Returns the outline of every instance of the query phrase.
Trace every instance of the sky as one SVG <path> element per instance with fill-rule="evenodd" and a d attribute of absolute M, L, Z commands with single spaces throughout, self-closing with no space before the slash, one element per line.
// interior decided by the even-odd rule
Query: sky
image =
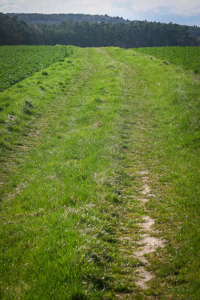
<path fill-rule="evenodd" d="M 174 23 L 194 26 L 192 25 L 200 26 L 200 0 L 41 0 L 0 0 L 0 12 L 6 13 L 10 12 L 21 13 L 42 13 L 46 14 L 59 13 L 79 13 L 97 15 L 104 15 L 124 17 L 124 19 L 135 20 L 143 20 L 167 23 L 171 22 Z"/>

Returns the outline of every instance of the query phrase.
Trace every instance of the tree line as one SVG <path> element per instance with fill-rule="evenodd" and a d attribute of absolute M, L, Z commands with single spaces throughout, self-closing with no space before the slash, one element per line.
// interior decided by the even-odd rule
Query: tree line
<path fill-rule="evenodd" d="M 66 22 L 62 22 L 59 24 L 45 25 L 47 24 L 36 24 L 34 23 L 28 24 L 22 20 L 18 20 L 16 15 L 11 17 L 0 12 L 0 45 L 17 45 L 22 44 L 31 45 L 54 45 L 58 44 L 67 45 L 73 45 L 83 47 L 90 47 L 113 46 L 125 48 L 173 46 L 195 46 L 199 44 L 196 36 L 190 36 L 188 30 L 189 27 L 171 23 L 167 24 L 165 23 L 141 21 L 135 21 L 127 23 L 120 22 L 118 23 L 113 23 L 99 22 L 90 23 L 86 21 L 82 22 L 74 21 L 71 19 Z"/>
<path fill-rule="evenodd" d="M 71 14 L 73 13 L 67 14 L 53 14 L 23 13 L 17 13 L 19 14 L 11 13 L 6 14 L 11 17 L 13 16 L 17 16 L 17 19 L 25 21 L 27 24 L 34 23 L 39 24 L 37 23 L 49 25 L 56 24 L 58 24 L 57 25 L 63 22 L 66 22 L 72 19 L 75 22 L 83 22 L 96 23 L 104 22 L 109 23 L 107 22 L 116 23 L 121 23 L 119 22 L 125 23 L 129 23 L 130 21 L 131 20 L 126 20 L 121 17 L 111 17 L 106 14 L 104 15 L 99 15 L 79 14 Z"/>

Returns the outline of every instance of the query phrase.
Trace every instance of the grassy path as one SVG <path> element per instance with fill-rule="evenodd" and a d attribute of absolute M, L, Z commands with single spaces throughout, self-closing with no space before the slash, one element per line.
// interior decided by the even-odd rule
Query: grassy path
<path fill-rule="evenodd" d="M 155 219 L 155 228 L 157 233 L 152 236 L 164 238 L 166 246 L 147 256 L 150 264 L 147 269 L 157 275 L 151 282 L 151 291 L 147 291 L 146 296 L 142 295 L 141 299 L 149 297 L 160 299 L 198 299 L 200 294 L 199 287 L 199 232 L 199 188 L 199 116 L 199 83 L 192 79 L 179 68 L 172 66 L 167 66 L 160 61 L 147 56 L 145 60 L 130 50 L 125 50 L 126 54 L 116 50 L 108 50 L 122 62 L 128 63 L 128 67 L 133 67 L 137 75 L 133 78 L 133 74 L 127 77 L 127 84 L 130 98 L 134 99 L 134 118 L 135 124 L 132 128 L 129 151 L 127 156 L 132 163 L 129 171 L 137 177 L 138 183 L 135 194 L 132 190 L 133 197 L 145 203 L 147 209 L 146 213 Z M 145 175 L 144 171 L 148 171 L 148 175 Z"/>
<path fill-rule="evenodd" d="M 160 61 L 137 54 L 132 50 L 125 50 L 114 48 L 92 49 L 83 49 L 72 47 L 71 55 L 63 61 L 52 66 L 2 93 L 1 100 L 12 99 L 13 103 L 2 116 L 1 165 L 1 265 L 1 299 L 198 299 L 200 291 L 198 286 L 199 278 L 199 206 L 198 202 L 199 188 L 199 84 L 180 69 L 169 65 L 162 65 Z M 156 251 L 147 251 L 145 256 L 138 254 L 144 247 L 144 237 L 154 238 L 154 242 L 163 240 L 163 244 L 155 244 Z M 141 274 L 151 279 L 149 283 L 142 279 Z"/>

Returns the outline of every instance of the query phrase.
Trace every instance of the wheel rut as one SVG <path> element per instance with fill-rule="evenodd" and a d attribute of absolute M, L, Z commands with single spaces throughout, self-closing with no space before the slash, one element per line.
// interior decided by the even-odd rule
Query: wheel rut
<path fill-rule="evenodd" d="M 154 227 L 156 220 L 151 217 L 146 205 L 151 199 L 157 197 L 151 186 L 150 176 L 151 178 L 151 172 L 145 164 L 143 160 L 144 151 L 145 151 L 146 134 L 149 124 L 147 124 L 142 115 L 138 114 L 137 116 L 137 120 L 133 120 L 130 126 L 131 130 L 128 138 L 130 142 L 128 149 L 125 148 L 124 152 L 127 160 L 127 164 L 124 169 L 125 172 L 128 176 L 137 178 L 138 187 L 134 187 L 134 180 L 132 186 L 125 186 L 122 190 L 122 197 L 129 199 L 127 203 L 127 207 L 122 214 L 124 218 L 118 233 L 121 246 L 121 253 L 128 258 L 140 261 L 134 268 L 131 275 L 124 280 L 128 282 L 134 282 L 138 291 L 146 290 L 150 285 L 150 281 L 156 276 L 148 270 L 149 268 L 148 255 L 156 250 L 165 246 L 165 241 L 162 239 L 157 237 L 159 232 Z M 138 109 L 136 108 L 132 106 L 134 94 L 133 87 L 133 79 L 136 74 L 133 68 L 132 68 L 122 61 L 119 61 L 123 66 L 125 76 L 126 80 L 124 80 L 124 92 L 127 97 L 127 101 L 130 106 L 130 111 Z M 122 293 L 117 293 L 115 294 L 118 299 L 135 299 L 135 290 L 131 294 Z M 106 55 L 107 55 L 113 63 L 114 57 L 110 57 L 109 53 L 104 49 L 96 49 Z M 131 231 L 128 224 L 132 220 L 136 227 Z M 138 108 L 142 105 L 138 101 Z"/>
<path fill-rule="evenodd" d="M 142 158 L 144 149 L 142 144 L 146 141 L 146 132 L 148 129 L 148 125 L 142 116 L 138 115 L 137 119 L 132 127 L 132 132 L 130 138 L 132 147 L 134 147 L 134 151 L 125 151 L 129 166 L 125 170 L 128 176 L 136 176 L 139 180 L 139 186 L 138 193 L 135 194 L 134 187 L 129 187 L 124 189 L 123 194 L 125 197 L 129 197 L 138 202 L 137 206 L 140 207 L 143 212 L 142 220 L 138 221 L 136 224 L 139 228 L 139 239 L 134 240 L 135 238 L 135 232 L 133 232 L 133 237 L 124 235 L 119 239 L 125 244 L 127 240 L 130 244 L 132 242 L 138 244 L 133 249 L 131 256 L 138 259 L 141 263 L 136 268 L 133 274 L 133 279 L 137 287 L 141 290 L 146 290 L 150 286 L 150 282 L 155 276 L 153 273 L 148 271 L 149 263 L 147 255 L 165 246 L 165 241 L 162 239 L 157 237 L 159 232 L 154 227 L 156 220 L 151 217 L 146 205 L 152 198 L 156 198 L 156 195 L 151 187 L 150 177 L 151 173 L 145 165 Z M 135 75 L 135 71 L 126 64 L 124 64 L 124 70 L 127 75 L 128 73 L 125 84 L 125 89 L 130 102 L 132 102 L 133 92 L 132 85 L 133 87 L 132 80 Z M 134 217 L 134 206 L 133 209 L 133 213 L 127 213 L 126 218 L 129 220 Z M 127 295 L 117 294 L 116 296 L 121 299 L 127 298 Z M 140 153 L 142 154 L 137 156 L 137 160 L 134 159 L 135 153 Z M 134 297 L 134 293 L 127 299 Z"/>
<path fill-rule="evenodd" d="M 134 254 L 144 265 L 137 268 L 137 272 L 138 278 L 136 281 L 136 285 L 143 289 L 149 288 L 148 287 L 147 282 L 154 278 L 154 274 L 150 273 L 147 269 L 148 265 L 148 261 L 145 255 L 149 254 L 155 251 L 159 247 L 164 247 L 164 241 L 161 239 L 157 238 L 153 236 L 153 235 L 158 232 L 154 230 L 153 227 L 155 223 L 155 220 L 151 218 L 148 214 L 148 212 L 145 208 L 147 215 L 143 216 L 143 222 L 138 224 L 143 232 L 144 231 L 145 232 L 140 235 L 141 239 L 138 244 L 139 248 L 139 250 L 135 251 Z M 146 196 L 140 199 L 142 204 L 144 205 L 145 203 L 149 201 L 149 197 L 156 196 L 153 194 L 151 194 L 151 189 L 148 184 L 148 171 L 141 171 L 140 174 L 142 176 L 143 188 L 141 195 Z"/>

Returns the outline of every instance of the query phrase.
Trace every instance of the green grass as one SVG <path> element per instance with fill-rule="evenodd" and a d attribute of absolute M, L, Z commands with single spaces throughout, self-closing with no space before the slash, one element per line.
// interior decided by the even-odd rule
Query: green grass
<path fill-rule="evenodd" d="M 0 49 L 0 91 L 4 90 L 26 78 L 31 76 L 37 72 L 41 70 L 58 61 L 62 61 L 66 57 L 70 51 L 70 46 L 35 46 L 1 46 Z"/>
<path fill-rule="evenodd" d="M 141 53 L 153 56 L 162 60 L 164 60 L 164 64 L 168 63 L 172 63 L 182 67 L 186 70 L 192 71 L 196 74 L 200 74 L 200 48 L 198 47 L 178 47 L 172 46 L 174 47 L 155 47 L 149 48 L 151 47 L 135 49 L 137 51 Z"/>
<path fill-rule="evenodd" d="M 116 50 L 114 54 L 138 72 L 132 83 L 135 89 L 134 94 L 134 106 L 137 101 L 137 113 L 135 112 L 135 121 L 143 130 L 135 128 L 132 139 L 135 143 L 136 155 L 140 162 L 135 161 L 135 166 L 144 165 L 150 172 L 150 176 L 153 192 L 157 195 L 146 205 L 150 213 L 156 218 L 157 228 L 161 230 L 167 242 L 166 246 L 162 251 L 149 256 L 152 264 L 149 268 L 157 274 L 156 278 L 152 283 L 152 290 L 150 294 L 162 299 L 184 299 L 188 297 L 192 299 L 198 299 L 200 294 L 199 285 L 199 270 L 200 258 L 199 227 L 200 217 L 199 194 L 200 189 L 199 178 L 199 169 L 200 115 L 199 111 L 200 107 L 200 90 L 199 83 L 192 79 L 180 69 L 167 65 L 160 65 L 160 60 L 152 60 L 144 57 L 131 50 L 127 50 L 126 54 Z M 141 130 L 142 142 L 138 140 L 138 134 Z"/>
<path fill-rule="evenodd" d="M 65 61 L 62 65 L 58 64 L 54 65 L 45 71 L 49 76 L 41 72 L 23 82 L 23 86 L 19 96 L 17 86 L 3 93 L 2 97 L 9 97 L 12 93 L 13 105 L 7 109 L 12 110 L 12 126 L 20 126 L 19 130 L 12 130 L 3 122 L 3 148 L 2 157 L 5 163 L 5 169 L 2 175 L 9 178 L 3 198 L 1 210 L 3 221 L 4 231 L 0 233 L 3 246 L 1 258 L 3 270 L 2 294 L 7 298 L 24 297 L 28 299 L 50 299 L 54 297 L 62 299 L 94 299 L 101 296 L 103 289 L 114 291 L 110 288 L 116 285 L 118 290 L 124 287 L 120 279 L 113 277 L 110 265 L 119 261 L 117 242 L 115 235 L 116 228 L 120 218 L 117 212 L 122 201 L 118 193 L 118 186 L 120 178 L 125 176 L 120 162 L 123 157 L 120 141 L 120 135 L 124 121 L 126 103 L 121 103 L 121 95 L 123 91 L 123 68 L 116 62 L 114 71 L 109 68 L 109 58 L 103 57 L 94 50 L 88 51 L 78 50 L 71 58 L 73 65 Z M 15 160 L 11 159 L 13 146 L 15 150 Z M 102 61 L 98 67 L 93 67 L 98 59 Z M 34 106 L 35 112 L 28 115 L 24 107 L 32 112 Z M 34 149 L 28 148 L 31 143 Z M 41 83 L 44 90 L 39 89 Z M 109 213 L 112 208 L 113 217 Z M 23 99 L 29 99 L 27 104 Z M 5 110 L 5 116 L 9 113 Z"/>
<path fill-rule="evenodd" d="M 149 58 L 130 49 L 126 50 L 117 48 L 83 49 L 72 47 L 69 57 L 30 77 L 8 89 L 0 94 L 0 98 L 3 108 L 0 112 L 1 126 L 1 229 L 0 281 L 2 299 L 117 299 L 117 293 L 124 299 L 199 299 L 199 244 L 199 136 L 199 95 L 200 90 L 199 83 L 178 67 L 171 65 L 161 65 L 159 60 Z M 156 219 L 156 227 L 166 242 L 166 247 L 148 256 L 149 268 L 155 275 L 147 290 L 142 290 L 134 284 L 137 277 L 137 267 L 143 263 L 134 257 L 134 252 L 138 247 L 140 232 L 138 224 L 147 213 Z M 139 200 L 143 182 L 139 173 L 148 169 L 152 192 L 156 195 L 143 207 Z"/>

